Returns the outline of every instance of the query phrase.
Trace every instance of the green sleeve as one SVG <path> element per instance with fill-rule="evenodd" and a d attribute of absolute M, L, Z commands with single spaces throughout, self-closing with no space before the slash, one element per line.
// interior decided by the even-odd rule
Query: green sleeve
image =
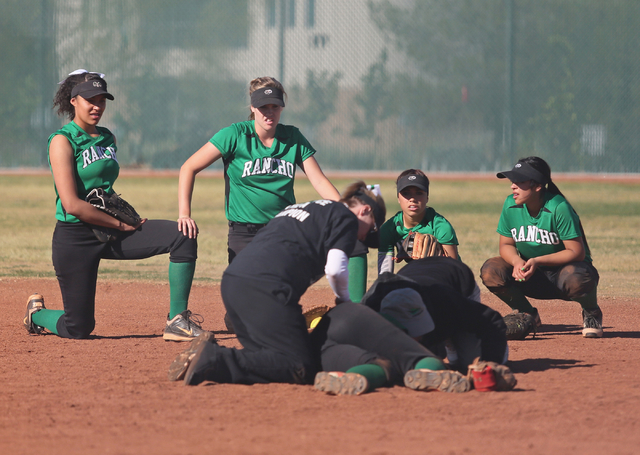
<path fill-rule="evenodd" d="M 402 240 L 402 236 L 397 232 L 396 223 L 397 214 L 385 222 L 380 228 L 379 247 L 378 249 L 380 253 L 389 253 L 393 254 L 397 242 Z"/>
<path fill-rule="evenodd" d="M 225 160 L 227 160 L 233 156 L 235 152 L 238 139 L 241 132 L 236 124 L 222 129 L 215 134 L 209 141 L 219 150 Z"/>
<path fill-rule="evenodd" d="M 583 236 L 580 227 L 580 221 L 578 216 L 567 201 L 556 206 L 555 214 L 557 233 L 561 240 L 570 240 Z"/>
<path fill-rule="evenodd" d="M 453 227 L 448 220 L 439 214 L 436 213 L 433 221 L 434 231 L 434 235 L 440 244 L 447 245 L 458 245 L 459 243 L 455 231 Z"/>

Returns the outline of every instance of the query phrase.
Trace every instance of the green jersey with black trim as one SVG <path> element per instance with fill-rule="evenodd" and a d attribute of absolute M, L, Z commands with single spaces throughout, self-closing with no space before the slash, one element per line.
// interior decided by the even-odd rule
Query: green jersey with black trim
<path fill-rule="evenodd" d="M 233 124 L 215 134 L 210 141 L 222 154 L 225 168 L 225 212 L 228 220 L 243 223 L 265 224 L 287 206 L 295 203 L 294 184 L 296 166 L 301 166 L 306 159 L 314 155 L 315 151 L 299 130 L 294 126 L 278 124 L 272 146 L 268 148 L 263 145 L 256 134 L 253 120 Z"/>
<path fill-rule="evenodd" d="M 380 237 L 379 252 L 388 255 L 394 255 L 394 249 L 398 243 L 401 243 L 410 232 L 418 232 L 424 234 L 430 234 L 434 236 L 440 244 L 447 245 L 458 245 L 459 243 L 454 229 L 450 223 L 445 218 L 430 207 L 426 207 L 425 214 L 420 223 L 411 229 L 405 227 L 403 220 L 403 212 L 399 211 L 391 218 L 384 223 L 380 229 Z"/>
<path fill-rule="evenodd" d="M 563 241 L 583 237 L 579 217 L 568 202 L 562 195 L 546 192 L 544 196 L 544 203 L 538 214 L 534 217 L 529 214 L 526 204 L 517 205 L 512 195 L 508 196 L 504 203 L 497 230 L 500 235 L 512 238 L 521 257 L 525 260 L 554 253 L 565 249 Z M 585 260 L 591 263 L 591 255 L 588 247 L 585 243 Z"/>
<path fill-rule="evenodd" d="M 49 147 L 53 138 L 57 135 L 62 135 L 67 138 L 72 148 L 75 165 L 75 177 L 77 196 L 84 200 L 87 194 L 94 188 L 103 188 L 108 194 L 113 192 L 112 186 L 119 174 L 120 167 L 116 155 L 117 149 L 114 136 L 107 128 L 97 127 L 100 136 L 92 137 L 72 121 L 51 135 L 48 141 L 48 158 L 50 167 Z M 56 219 L 64 222 L 75 223 L 81 222 L 78 218 L 67 213 L 62 205 L 54 180 L 54 186 L 56 194 Z"/>

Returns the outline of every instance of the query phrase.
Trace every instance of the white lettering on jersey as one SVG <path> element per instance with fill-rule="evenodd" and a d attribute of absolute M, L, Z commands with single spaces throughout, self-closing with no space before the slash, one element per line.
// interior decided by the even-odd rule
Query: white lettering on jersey
<path fill-rule="evenodd" d="M 525 226 L 521 226 L 520 228 L 511 228 L 511 235 L 515 242 L 528 242 L 551 245 L 551 244 L 556 245 L 560 244 L 560 240 L 557 233 L 540 229 L 536 226 L 526 226 L 527 234 L 525 238 Z"/>
<path fill-rule="evenodd" d="M 272 172 L 271 164 L 272 158 L 270 157 L 265 157 L 263 161 L 263 169 L 262 173 L 265 173 Z"/>
<path fill-rule="evenodd" d="M 544 230 L 539 230 L 540 238 L 540 243 L 545 244 L 551 244 L 549 233 L 548 231 Z"/>
<path fill-rule="evenodd" d="M 254 168 L 251 174 L 252 175 L 260 174 L 261 169 L 260 164 L 260 159 L 256 159 L 255 161 Z"/>
<path fill-rule="evenodd" d="M 278 159 L 278 166 L 277 173 L 280 175 L 286 175 L 286 162 Z"/>
<path fill-rule="evenodd" d="M 309 203 L 303 204 L 295 204 L 287 207 L 283 211 L 276 215 L 276 217 L 280 217 L 285 216 L 293 218 L 301 222 L 307 219 L 310 215 L 310 213 L 302 209 Z"/>
<path fill-rule="evenodd" d="M 247 177 L 245 176 L 250 175 L 252 163 L 251 161 L 248 161 L 244 163 L 244 167 L 243 171 L 242 178 Z"/>
<path fill-rule="evenodd" d="M 254 161 L 245 161 L 241 178 L 254 175 L 271 174 L 276 174 L 288 177 L 292 179 L 294 178 L 294 172 L 295 168 L 294 164 L 277 158 L 270 157 L 258 158 Z"/>
<path fill-rule="evenodd" d="M 112 159 L 117 162 L 116 152 L 114 147 L 107 147 L 95 146 L 81 152 L 82 157 L 83 161 L 83 169 L 89 165 L 99 160 Z"/>

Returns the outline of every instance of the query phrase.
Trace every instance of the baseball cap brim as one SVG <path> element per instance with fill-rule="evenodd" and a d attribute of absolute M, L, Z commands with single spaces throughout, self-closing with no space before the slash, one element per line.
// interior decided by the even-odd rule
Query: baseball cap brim
<path fill-rule="evenodd" d="M 399 193 L 405 189 L 409 187 L 415 187 L 419 189 L 428 193 L 429 189 L 429 184 L 427 179 L 419 175 L 407 175 L 400 178 L 397 184 L 397 192 Z"/>
<path fill-rule="evenodd" d="M 543 184 L 548 183 L 548 179 L 541 173 L 524 161 L 519 160 L 511 171 L 503 171 L 496 174 L 497 178 L 506 178 L 515 183 L 525 182 L 531 180 Z"/>
<path fill-rule="evenodd" d="M 258 89 L 251 93 L 251 104 L 254 108 L 258 108 L 262 107 L 266 105 L 273 104 L 278 106 L 285 107 L 284 98 L 284 93 L 279 89 L 275 87 L 263 87 L 265 88 Z"/>
<path fill-rule="evenodd" d="M 114 96 L 107 91 L 107 86 L 106 82 L 102 79 L 94 79 L 87 81 L 83 82 L 73 87 L 71 94 L 72 98 L 79 95 L 83 98 L 88 99 L 92 98 L 99 95 L 103 95 L 110 100 L 114 100 Z"/>

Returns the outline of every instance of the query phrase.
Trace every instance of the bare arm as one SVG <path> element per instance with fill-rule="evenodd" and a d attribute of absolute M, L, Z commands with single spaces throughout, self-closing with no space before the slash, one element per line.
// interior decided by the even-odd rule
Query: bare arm
<path fill-rule="evenodd" d="M 310 182 L 319 195 L 324 199 L 336 201 L 340 200 L 340 194 L 333 184 L 328 179 L 324 174 L 314 157 L 308 157 L 302 164 L 302 169 L 308 177 Z"/>
<path fill-rule="evenodd" d="M 49 154 L 54 181 L 63 207 L 70 214 L 87 223 L 121 230 L 122 231 L 132 231 L 138 228 L 147 219 L 143 219 L 139 224 L 132 226 L 126 224 L 116 219 L 97 209 L 82 199 L 79 198 L 77 193 L 74 174 L 74 167 L 73 150 L 67 138 L 62 135 L 56 135 L 52 140 L 49 149 Z"/>
<path fill-rule="evenodd" d="M 516 280 L 525 281 L 529 279 L 535 272 L 538 266 L 560 266 L 571 262 L 584 260 L 585 256 L 585 252 L 582 237 L 563 241 L 565 249 L 554 253 L 529 259 L 526 261 L 518 255 L 514 240 L 510 237 L 500 236 L 500 255 L 505 261 L 514 266 L 513 276 Z"/>
<path fill-rule="evenodd" d="M 178 196 L 179 208 L 178 229 L 186 236 L 190 238 L 196 238 L 198 231 L 196 223 L 191 217 L 191 204 L 196 175 L 201 171 L 222 157 L 221 153 L 211 142 L 207 142 L 184 163 L 181 167 L 179 175 Z"/>
<path fill-rule="evenodd" d="M 443 243 L 442 247 L 444 251 L 446 256 L 454 259 L 458 259 L 459 258 L 457 245 L 444 245 Z"/>

